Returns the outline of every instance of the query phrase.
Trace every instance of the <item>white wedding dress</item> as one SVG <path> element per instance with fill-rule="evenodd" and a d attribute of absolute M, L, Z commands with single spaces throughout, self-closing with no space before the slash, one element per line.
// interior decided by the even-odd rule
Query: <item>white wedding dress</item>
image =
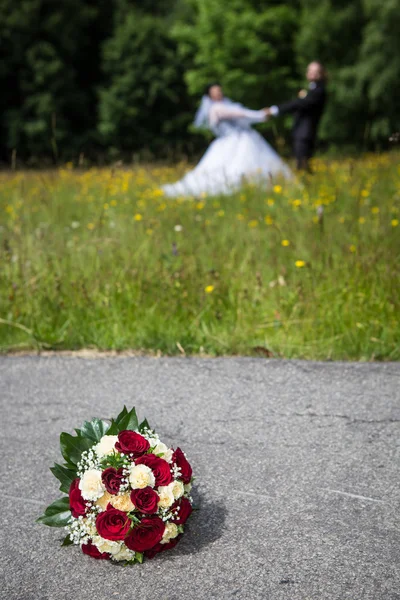
<path fill-rule="evenodd" d="M 229 194 L 235 191 L 246 181 L 260 183 L 264 181 L 271 183 L 280 178 L 293 179 L 293 174 L 289 168 L 259 133 L 252 129 L 251 124 L 266 121 L 266 114 L 262 111 L 256 111 L 248 109 L 227 99 L 219 102 L 213 102 L 209 97 L 204 97 L 195 121 L 195 125 L 206 125 L 216 136 L 197 166 L 176 183 L 164 185 L 162 189 L 167 197 L 180 197 L 208 195 Z"/>

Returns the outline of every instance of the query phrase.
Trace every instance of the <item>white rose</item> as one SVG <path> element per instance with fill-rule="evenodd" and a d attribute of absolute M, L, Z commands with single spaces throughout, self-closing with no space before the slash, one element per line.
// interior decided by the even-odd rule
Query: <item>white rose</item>
<path fill-rule="evenodd" d="M 129 479 L 132 489 L 142 489 L 148 486 L 153 488 L 155 484 L 155 479 L 154 475 L 152 471 L 148 466 L 144 465 L 136 465 L 131 467 Z"/>
<path fill-rule="evenodd" d="M 85 500 L 90 500 L 94 501 L 100 498 L 104 494 L 105 488 L 102 482 L 101 475 L 102 477 L 102 471 L 94 469 L 90 469 L 85 472 L 81 479 L 79 483 L 79 489 L 81 490 L 82 496 Z"/>
<path fill-rule="evenodd" d="M 100 440 L 94 447 L 94 450 L 99 457 L 102 457 L 111 454 L 115 448 L 115 444 L 118 440 L 118 436 L 112 435 L 104 435 Z"/>
<path fill-rule="evenodd" d="M 162 544 L 166 544 L 167 543 L 172 539 L 176 538 L 179 532 L 176 524 L 171 522 L 172 523 L 167 523 L 164 532 L 163 537 L 160 543 Z"/>
<path fill-rule="evenodd" d="M 156 455 L 163 454 L 162 458 L 168 462 L 170 463 L 172 460 L 173 453 L 172 449 L 169 449 L 164 443 L 160 442 L 159 442 L 154 449 L 153 452 Z"/>
<path fill-rule="evenodd" d="M 158 488 L 158 493 L 159 497 L 158 506 L 162 508 L 169 508 L 174 503 L 175 499 L 171 488 L 170 485 L 168 486 L 162 486 Z"/>
<path fill-rule="evenodd" d="M 184 484 L 180 481 L 173 481 L 168 486 L 171 490 L 175 499 L 179 499 L 184 493 Z"/>
<path fill-rule="evenodd" d="M 113 559 L 117 561 L 123 561 L 130 560 L 135 554 L 136 553 L 128 549 L 125 545 L 126 544 L 121 544 L 121 548 L 119 552 L 118 553 L 113 555 Z"/>
<path fill-rule="evenodd" d="M 92 539 L 92 543 L 96 546 L 99 551 L 103 553 L 106 552 L 114 555 L 119 553 L 121 549 L 121 542 L 112 541 L 105 539 L 100 536 L 94 536 Z"/>

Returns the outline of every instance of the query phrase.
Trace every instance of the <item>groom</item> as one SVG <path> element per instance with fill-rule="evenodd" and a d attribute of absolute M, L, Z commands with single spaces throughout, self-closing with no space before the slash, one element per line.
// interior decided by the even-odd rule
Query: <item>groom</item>
<path fill-rule="evenodd" d="M 313 156 L 315 145 L 318 125 L 324 109 L 326 100 L 326 92 L 325 81 L 326 77 L 323 65 L 319 61 L 314 61 L 309 64 L 307 68 L 306 76 L 309 83 L 308 90 L 302 90 L 296 100 L 290 101 L 265 109 L 266 116 L 276 116 L 287 113 L 294 113 L 294 122 L 292 131 L 293 143 L 293 149 L 298 169 L 310 170 L 308 161 Z"/>

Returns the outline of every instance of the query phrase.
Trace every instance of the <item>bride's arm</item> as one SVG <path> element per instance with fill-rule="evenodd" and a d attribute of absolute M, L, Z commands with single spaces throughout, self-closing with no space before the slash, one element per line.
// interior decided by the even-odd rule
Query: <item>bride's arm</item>
<path fill-rule="evenodd" d="M 267 118 L 266 113 L 262 110 L 253 110 L 238 106 L 230 106 L 226 104 L 219 103 L 212 106 L 210 113 L 210 123 L 213 125 L 217 124 L 219 121 L 224 120 L 247 119 L 252 123 L 264 122 Z"/>

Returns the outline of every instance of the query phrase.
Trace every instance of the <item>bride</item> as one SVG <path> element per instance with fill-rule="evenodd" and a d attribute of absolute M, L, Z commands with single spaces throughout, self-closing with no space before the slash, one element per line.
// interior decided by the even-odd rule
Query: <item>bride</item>
<path fill-rule="evenodd" d="M 273 180 L 278 176 L 290 179 L 294 176 L 288 167 L 259 133 L 252 129 L 251 124 L 267 121 L 267 116 L 265 110 L 251 110 L 223 96 L 222 87 L 218 84 L 212 84 L 207 88 L 207 92 L 203 97 L 193 125 L 210 129 L 216 137 L 196 167 L 176 183 L 164 185 L 162 189 L 167 197 L 209 195 L 228 194 L 240 187 L 244 180 L 250 181 Z"/>

